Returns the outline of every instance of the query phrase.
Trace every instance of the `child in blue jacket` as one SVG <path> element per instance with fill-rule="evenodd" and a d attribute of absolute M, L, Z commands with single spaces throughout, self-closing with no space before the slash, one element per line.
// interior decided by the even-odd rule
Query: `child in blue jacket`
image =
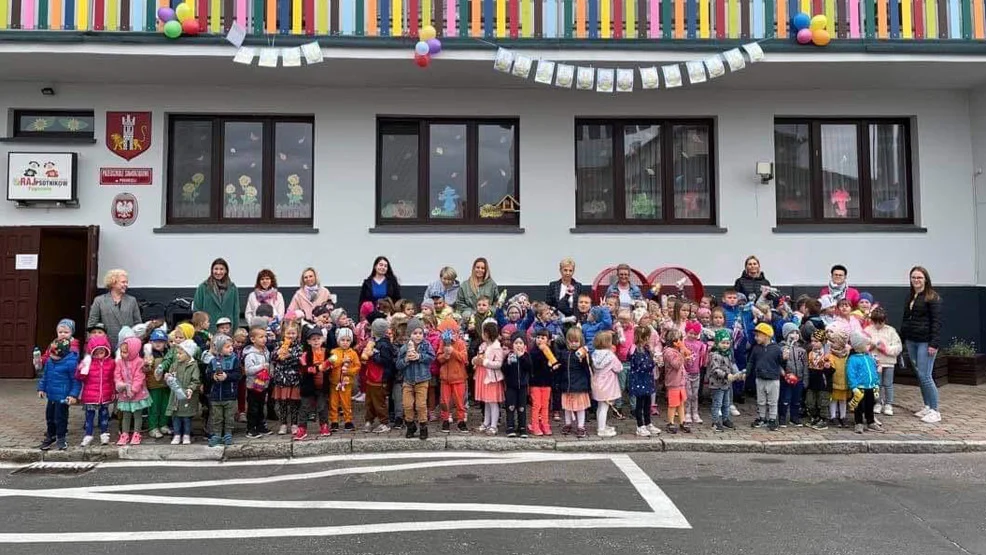
<path fill-rule="evenodd" d="M 884 432 L 882 425 L 874 420 L 874 405 L 879 396 L 879 389 L 880 381 L 875 358 L 869 353 L 871 346 L 870 339 L 860 331 L 853 331 L 850 336 L 850 341 L 853 351 L 848 358 L 846 365 L 846 371 L 848 386 L 852 394 L 849 404 L 849 408 L 854 411 L 855 433 L 862 434 L 865 429 L 880 433 Z"/>
<path fill-rule="evenodd" d="M 39 447 L 43 450 L 48 450 L 56 443 L 59 450 L 67 449 L 67 436 L 69 406 L 76 403 L 83 384 L 75 378 L 78 354 L 71 350 L 71 342 L 67 339 L 58 339 L 51 344 L 48 351 L 48 357 L 37 385 L 38 398 L 47 399 L 45 416 L 46 420 L 46 435 Z"/>

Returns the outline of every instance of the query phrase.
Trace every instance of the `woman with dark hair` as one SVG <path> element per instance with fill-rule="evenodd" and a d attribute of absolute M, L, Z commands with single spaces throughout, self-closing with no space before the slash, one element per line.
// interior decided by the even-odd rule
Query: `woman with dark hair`
<path fill-rule="evenodd" d="M 258 272 L 255 285 L 255 289 L 249 294 L 244 312 L 245 320 L 249 326 L 256 316 L 257 309 L 261 304 L 266 304 L 272 307 L 273 315 L 279 320 L 283 318 L 285 313 L 285 305 L 283 296 L 277 289 L 278 286 L 275 274 L 270 269 L 263 269 Z"/>
<path fill-rule="evenodd" d="M 937 423 L 941 421 L 941 415 L 938 409 L 938 391 L 932 375 L 935 360 L 940 343 L 941 309 L 941 299 L 933 288 L 930 275 L 926 269 L 920 266 L 914 266 L 909 273 L 910 291 L 908 301 L 904 308 L 900 335 L 909 358 L 914 367 L 920 382 L 920 388 L 925 407 L 914 415 L 927 423 Z"/>
<path fill-rule="evenodd" d="M 742 294 L 747 297 L 747 300 L 753 302 L 760 296 L 763 287 L 770 287 L 771 285 L 762 271 L 759 259 L 754 255 L 750 255 L 745 260 L 743 273 L 735 281 L 734 288 L 737 292 Z"/>
<path fill-rule="evenodd" d="M 363 281 L 360 292 L 358 306 L 362 306 L 364 302 L 369 302 L 375 306 L 377 300 L 384 298 L 389 298 L 395 300 L 402 298 L 400 285 L 388 259 L 383 256 L 378 256 L 374 261 L 372 269 L 368 277 Z"/>
<path fill-rule="evenodd" d="M 469 279 L 460 285 L 454 309 L 465 317 L 467 310 L 470 315 L 475 312 L 478 298 L 484 296 L 489 297 L 491 308 L 496 304 L 499 291 L 497 284 L 490 276 L 489 262 L 481 256 L 474 261 Z"/>
<path fill-rule="evenodd" d="M 233 328 L 238 327 L 240 319 L 240 301 L 236 285 L 229 279 L 229 270 L 227 262 L 221 258 L 217 258 L 212 263 L 209 277 L 197 287 L 193 299 L 192 310 L 206 312 L 210 318 L 210 332 L 215 332 L 216 322 L 223 317 L 229 318 L 233 323 Z"/>
<path fill-rule="evenodd" d="M 579 296 L 583 291 L 589 292 L 581 283 L 574 279 L 575 263 L 572 258 L 565 258 L 560 261 L 559 266 L 560 279 L 549 282 L 547 290 L 546 303 L 557 310 L 565 316 L 573 316 Z"/>

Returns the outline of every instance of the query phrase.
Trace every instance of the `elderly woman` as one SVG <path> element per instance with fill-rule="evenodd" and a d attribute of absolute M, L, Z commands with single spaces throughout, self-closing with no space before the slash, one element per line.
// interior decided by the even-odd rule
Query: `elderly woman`
<path fill-rule="evenodd" d="M 496 303 L 499 293 L 499 289 L 496 283 L 490 276 L 490 270 L 488 262 L 485 258 L 479 257 L 473 263 L 470 278 L 460 286 L 454 307 L 456 312 L 465 315 L 467 311 L 471 314 L 475 312 L 478 299 L 482 296 L 489 297 L 491 304 Z"/>
<path fill-rule="evenodd" d="M 762 291 L 762 287 L 770 287 L 771 285 L 762 271 L 759 259 L 755 255 L 750 255 L 745 260 L 743 273 L 735 280 L 734 289 L 746 297 L 750 301 L 755 301 Z"/>
<path fill-rule="evenodd" d="M 374 261 L 370 274 L 362 283 L 359 298 L 358 306 L 362 307 L 365 301 L 375 306 L 377 301 L 384 298 L 389 298 L 395 301 L 401 298 L 401 287 L 389 260 L 383 256 L 378 256 Z"/>
<path fill-rule="evenodd" d="M 829 284 L 821 289 L 819 296 L 829 295 L 837 304 L 840 300 L 845 299 L 849 301 L 852 307 L 856 307 L 860 297 L 860 293 L 857 289 L 848 286 L 847 279 L 848 272 L 846 266 L 839 264 L 835 264 L 830 270 L 830 280 Z"/>
<path fill-rule="evenodd" d="M 229 271 L 228 264 L 223 258 L 218 258 L 212 262 L 209 277 L 197 287 L 193 299 L 192 310 L 207 312 L 210 318 L 210 331 L 214 333 L 216 324 L 219 319 L 225 317 L 231 320 L 234 328 L 238 327 L 240 319 L 240 300 L 237 287 L 229 278 Z"/>
<path fill-rule="evenodd" d="M 300 287 L 295 293 L 286 310 L 290 313 L 299 310 L 305 313 L 304 319 L 310 322 L 314 321 L 312 313 L 315 307 L 335 302 L 334 297 L 327 288 L 321 285 L 319 277 L 314 268 L 310 267 L 304 270 L 301 276 Z"/>
<path fill-rule="evenodd" d="M 440 271 L 439 276 L 439 280 L 433 282 L 428 285 L 423 296 L 423 301 L 430 300 L 439 297 L 443 297 L 447 306 L 451 307 L 455 306 L 460 288 L 460 283 L 457 278 L 457 273 L 451 266 L 445 266 Z"/>
<path fill-rule="evenodd" d="M 564 258 L 559 263 L 560 279 L 549 282 L 545 302 L 565 316 L 573 316 L 579 295 L 590 290 L 574 279 L 575 263 L 572 258 Z"/>
<path fill-rule="evenodd" d="M 87 322 L 87 329 L 99 324 L 104 327 L 109 340 L 114 350 L 116 350 L 119 332 L 124 327 L 133 327 L 142 322 L 139 306 L 135 298 L 126 294 L 129 284 L 127 271 L 120 269 L 112 269 L 105 274 L 104 282 L 107 292 L 96 297 L 91 305 Z"/>
<path fill-rule="evenodd" d="M 616 279 L 606 290 L 605 297 L 618 296 L 621 308 L 632 308 L 634 301 L 644 299 L 640 287 L 630 282 L 632 269 L 628 264 L 622 263 L 617 266 L 617 274 Z"/>

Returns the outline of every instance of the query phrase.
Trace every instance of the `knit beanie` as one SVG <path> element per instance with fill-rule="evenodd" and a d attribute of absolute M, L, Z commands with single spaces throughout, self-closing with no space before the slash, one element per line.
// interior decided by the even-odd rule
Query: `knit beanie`
<path fill-rule="evenodd" d="M 361 319 L 366 319 L 370 313 L 374 311 L 374 305 L 369 301 L 364 301 L 359 308 L 359 315 Z"/>
<path fill-rule="evenodd" d="M 697 316 L 700 320 L 703 318 L 711 318 L 711 311 L 709 308 L 701 307 L 697 310 Z"/>
<path fill-rule="evenodd" d="M 421 320 L 417 318 L 410 318 L 407 323 L 407 331 L 408 335 L 412 334 L 415 330 L 422 329 L 423 331 L 424 326 Z"/>
<path fill-rule="evenodd" d="M 198 351 L 198 347 L 194 341 L 190 339 L 186 339 L 179 344 L 179 348 L 183 350 L 190 358 L 194 358 Z"/>
<path fill-rule="evenodd" d="M 212 339 L 212 344 L 214 349 L 216 353 L 220 353 L 223 348 L 226 344 L 231 342 L 230 336 L 221 333 L 217 333 Z"/>
<path fill-rule="evenodd" d="M 434 310 L 434 301 L 430 299 L 424 299 L 421 303 L 420 305 L 421 309 L 428 308 L 432 308 L 430 309 Z"/>
<path fill-rule="evenodd" d="M 702 328 L 701 324 L 697 321 L 693 320 L 690 320 L 685 323 L 685 332 L 691 334 L 697 334 L 701 333 Z"/>
<path fill-rule="evenodd" d="M 345 309 L 341 308 L 334 308 L 330 313 L 330 319 L 333 324 L 338 324 L 338 320 L 346 313 Z"/>
<path fill-rule="evenodd" d="M 819 342 L 824 343 L 826 339 L 826 331 L 823 329 L 819 330 L 815 330 L 811 335 L 811 338 L 815 341 Z"/>
<path fill-rule="evenodd" d="M 195 332 L 194 328 L 190 323 L 186 322 L 182 322 L 175 327 L 181 332 L 185 339 L 190 340 L 193 338 Z"/>
<path fill-rule="evenodd" d="M 128 326 L 123 326 L 120 330 L 118 334 L 118 345 L 124 342 L 124 340 L 130 337 L 134 337 L 136 335 L 132 328 Z"/>
<path fill-rule="evenodd" d="M 862 292 L 859 296 L 859 301 L 863 301 L 864 300 L 870 302 L 871 304 L 874 302 L 874 298 L 872 294 L 868 292 Z"/>
<path fill-rule="evenodd" d="M 59 321 L 56 327 L 56 332 L 58 328 L 64 327 L 70 330 L 70 334 L 74 336 L 76 329 L 76 325 L 74 321 L 68 318 L 64 318 Z"/>
<path fill-rule="evenodd" d="M 520 315 L 524 312 L 521 310 L 521 305 L 518 303 L 512 303 L 507 306 L 506 313 L 509 317 L 509 315 L 512 310 L 515 310 L 519 313 L 517 314 Z"/>
<path fill-rule="evenodd" d="M 786 322 L 782 327 L 782 334 L 785 339 L 792 333 L 798 333 L 799 331 L 797 325 L 791 322 Z"/>
<path fill-rule="evenodd" d="M 351 341 L 353 338 L 353 332 L 350 328 L 346 327 L 339 327 L 336 332 L 336 337 L 337 341 L 344 339 L 348 339 Z"/>
<path fill-rule="evenodd" d="M 719 346 L 722 341 L 727 340 L 731 340 L 731 335 L 729 331 L 725 329 L 720 329 L 715 332 L 714 339 L 714 343 L 713 348 L 717 351 L 723 352 Z M 730 348 L 726 348 L 725 352 L 729 352 Z"/>
<path fill-rule="evenodd" d="M 371 334 L 374 339 L 378 339 L 383 338 L 386 334 L 390 326 L 386 318 L 376 318 L 370 323 Z"/>
<path fill-rule="evenodd" d="M 836 303 L 831 295 L 822 295 L 819 299 L 821 306 L 821 310 L 825 310 L 836 307 Z"/>
<path fill-rule="evenodd" d="M 859 331 L 853 331 L 850 335 L 850 343 L 853 349 L 859 352 L 864 352 L 869 345 L 869 340 L 866 335 Z"/>
<path fill-rule="evenodd" d="M 517 326 L 514 324 L 506 324 L 501 330 L 501 335 L 506 334 L 511 337 L 517 332 Z"/>

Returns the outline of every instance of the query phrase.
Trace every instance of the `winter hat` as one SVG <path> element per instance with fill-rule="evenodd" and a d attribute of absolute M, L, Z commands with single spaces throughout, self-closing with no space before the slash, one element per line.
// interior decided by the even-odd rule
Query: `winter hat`
<path fill-rule="evenodd" d="M 186 322 L 182 322 L 175 327 L 182 333 L 182 334 L 186 340 L 191 340 L 195 333 L 194 327 L 190 323 Z"/>
<path fill-rule="evenodd" d="M 105 334 L 105 326 L 101 323 L 96 323 L 92 325 L 87 327 L 87 333 L 90 333 L 96 330 L 99 330 L 104 332 Z"/>
<path fill-rule="evenodd" d="M 353 336 L 353 332 L 350 328 L 346 327 L 339 327 L 336 332 L 336 337 L 337 341 L 344 339 L 348 339 L 352 342 Z"/>
<path fill-rule="evenodd" d="M 690 320 L 685 323 L 685 332 L 688 333 L 698 334 L 701 333 L 702 327 L 698 321 Z"/>
<path fill-rule="evenodd" d="M 714 347 L 717 348 L 720 343 L 725 340 L 731 340 L 731 335 L 729 331 L 725 329 L 720 329 L 715 332 L 714 339 Z"/>
<path fill-rule="evenodd" d="M 527 339 L 526 335 L 522 332 L 518 331 L 514 331 L 510 336 L 511 346 L 516 340 L 520 339 L 526 343 Z"/>
<path fill-rule="evenodd" d="M 435 302 L 430 299 L 424 299 L 421 303 L 420 308 L 421 306 L 421 309 L 427 308 L 425 307 L 430 308 L 434 311 L 434 303 Z"/>
<path fill-rule="evenodd" d="M 74 336 L 76 329 L 76 325 L 74 321 L 68 318 L 64 318 L 59 321 L 56 327 L 56 332 L 58 328 L 64 327 L 70 330 L 70 334 Z"/>
<path fill-rule="evenodd" d="M 827 335 L 825 329 L 816 330 L 812 333 L 811 338 L 816 341 L 823 343 L 825 342 Z"/>
<path fill-rule="evenodd" d="M 134 331 L 131 327 L 127 326 L 123 326 L 120 330 L 118 334 L 118 340 L 117 344 L 123 343 L 125 339 L 131 337 L 135 337 L 136 335 Z"/>
<path fill-rule="evenodd" d="M 227 324 L 232 324 L 231 319 L 227 317 L 222 317 L 217 320 L 215 325 L 217 326 Z"/>
<path fill-rule="evenodd" d="M 132 330 L 135 337 L 141 338 L 146 335 L 147 324 L 143 323 L 140 323 L 133 326 Z"/>
<path fill-rule="evenodd" d="M 697 310 L 697 317 L 700 319 L 704 318 L 703 317 L 707 318 L 711 318 L 711 311 L 709 308 L 701 307 Z"/>
<path fill-rule="evenodd" d="M 386 318 L 375 318 L 370 325 L 371 334 L 374 339 L 379 339 L 384 337 L 390 326 Z"/>
<path fill-rule="evenodd" d="M 754 331 L 765 335 L 770 338 L 773 338 L 774 334 L 774 330 L 769 324 L 765 323 L 760 323 L 755 326 Z"/>
<path fill-rule="evenodd" d="M 506 334 L 511 337 L 517 332 L 517 326 L 514 324 L 506 324 L 501 330 L 501 335 Z"/>
<path fill-rule="evenodd" d="M 121 343 L 121 345 L 126 345 L 128 352 L 125 358 L 128 361 L 132 361 L 138 358 L 142 355 L 142 343 L 140 339 L 134 335 L 125 339 Z M 122 352 L 121 357 L 122 359 Z"/>
<path fill-rule="evenodd" d="M 821 310 L 825 310 L 833 308 L 837 305 L 831 295 L 822 295 L 819 299 L 821 306 Z"/>
<path fill-rule="evenodd" d="M 797 325 L 791 322 L 786 322 L 782 327 L 782 334 L 785 339 L 792 333 L 798 333 L 799 331 Z"/>
<path fill-rule="evenodd" d="M 89 354 L 94 356 L 99 349 L 105 351 L 105 357 L 111 357 L 111 349 L 110 344 L 106 336 L 94 336 L 89 339 L 86 347 Z"/>
<path fill-rule="evenodd" d="M 416 330 L 424 328 L 423 324 L 421 320 L 417 318 L 410 318 L 407 323 L 407 331 L 408 335 L 412 334 Z"/>
<path fill-rule="evenodd" d="M 306 341 L 310 338 L 314 336 L 323 336 L 322 329 L 317 326 L 306 326 L 304 333 L 304 337 Z"/>
<path fill-rule="evenodd" d="M 249 325 L 250 329 L 260 328 L 265 329 L 269 326 L 270 322 L 269 318 L 265 317 L 257 316 L 250 320 Z"/>
<path fill-rule="evenodd" d="M 521 310 L 521 305 L 515 302 L 508 305 L 506 311 L 506 313 L 509 317 L 511 310 L 516 310 L 518 314 L 519 315 L 520 315 L 524 312 Z"/>
<path fill-rule="evenodd" d="M 194 358 L 198 351 L 198 347 L 194 341 L 190 339 L 186 339 L 179 344 L 179 348 L 187 354 L 190 358 Z"/>
<path fill-rule="evenodd" d="M 862 292 L 859 296 L 859 301 L 863 301 L 864 300 L 869 302 L 873 305 L 874 299 L 874 298 L 872 294 L 868 292 Z"/>
<path fill-rule="evenodd" d="M 167 341 L 168 339 L 166 332 L 159 328 L 153 330 L 151 334 L 149 339 L 151 342 L 158 341 Z"/>
<path fill-rule="evenodd" d="M 850 335 L 850 343 L 853 349 L 859 352 L 864 352 L 870 343 L 868 337 L 860 331 L 853 331 Z"/>
<path fill-rule="evenodd" d="M 71 346 L 71 342 L 66 339 L 61 340 L 57 340 L 53 342 L 50 347 L 50 351 L 51 355 L 57 357 L 62 358 L 68 355 L 70 351 Z"/>
<path fill-rule="evenodd" d="M 212 339 L 212 344 L 215 352 L 219 353 L 223 348 L 226 344 L 231 342 L 230 336 L 221 333 L 217 333 Z"/>
<path fill-rule="evenodd" d="M 338 320 L 347 312 L 342 307 L 331 310 L 330 315 L 330 319 L 333 324 L 338 324 Z"/>
<path fill-rule="evenodd" d="M 369 301 L 364 301 L 359 308 L 359 315 L 361 319 L 366 319 L 370 313 L 374 311 L 374 304 Z"/>
<path fill-rule="evenodd" d="M 632 318 L 635 324 L 639 324 L 642 318 L 646 315 L 648 315 L 646 308 L 635 308 L 632 313 Z"/>

